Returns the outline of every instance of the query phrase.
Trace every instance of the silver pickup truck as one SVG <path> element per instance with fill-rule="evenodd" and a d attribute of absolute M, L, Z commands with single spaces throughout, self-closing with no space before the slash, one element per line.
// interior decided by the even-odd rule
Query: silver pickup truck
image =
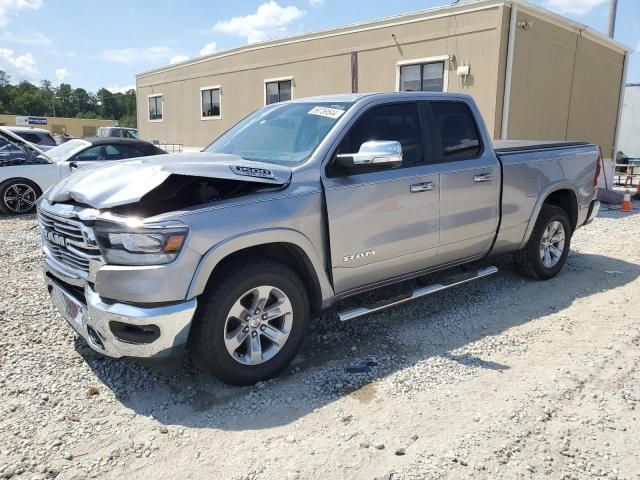
<path fill-rule="evenodd" d="M 200 152 L 149 157 L 81 171 L 65 179 L 45 193 L 38 205 L 38 221 L 42 233 L 46 279 L 53 303 L 92 349 L 111 357 L 162 357 L 187 349 L 198 364 L 229 384 L 246 385 L 274 376 L 296 356 L 310 320 L 331 311 L 344 321 L 495 273 L 496 267 L 473 267 L 472 262 L 497 254 L 514 253 L 518 268 L 527 277 L 546 281 L 559 273 L 567 259 L 572 233 L 595 218 L 600 204 L 595 200 L 600 164 L 600 150 L 595 145 L 572 142 L 491 142 L 474 101 L 464 94 L 402 93 L 325 96 L 269 105 L 248 116 Z M 438 272 L 444 279 L 370 305 L 361 293 L 393 284 Z"/>

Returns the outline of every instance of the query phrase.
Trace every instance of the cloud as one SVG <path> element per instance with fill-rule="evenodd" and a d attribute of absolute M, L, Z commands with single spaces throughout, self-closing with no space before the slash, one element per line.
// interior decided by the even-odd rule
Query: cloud
<path fill-rule="evenodd" d="M 13 14 L 22 9 L 39 9 L 42 5 L 42 0 L 0 0 L 0 27 L 6 27 L 9 22 L 9 16 Z"/>
<path fill-rule="evenodd" d="M 207 44 L 200 50 L 199 55 L 204 56 L 212 54 L 216 51 L 216 46 L 217 48 L 216 42 L 211 42 Z"/>
<path fill-rule="evenodd" d="M 566 14 L 585 15 L 595 8 L 608 2 L 610 0 L 545 0 L 544 7 L 562 14 Z"/>
<path fill-rule="evenodd" d="M 185 61 L 189 59 L 189 57 L 185 55 L 175 55 L 170 58 L 169 63 L 172 64 L 179 63 Z"/>
<path fill-rule="evenodd" d="M 309 0 L 309 2 L 310 6 L 314 8 L 318 8 L 323 6 L 325 2 L 325 0 Z"/>
<path fill-rule="evenodd" d="M 136 86 L 134 85 L 126 85 L 121 87 L 116 85 L 117 86 L 112 86 L 104 87 L 112 93 L 125 93 L 129 91 L 130 90 L 136 90 Z"/>
<path fill-rule="evenodd" d="M 36 60 L 30 52 L 23 54 L 17 55 L 12 49 L 0 48 L 0 68 L 7 65 L 14 68 L 19 75 L 30 78 L 36 78 L 39 74 Z"/>
<path fill-rule="evenodd" d="M 69 71 L 64 68 L 59 68 L 55 70 L 55 75 L 59 83 L 62 83 L 65 79 L 66 78 L 71 75 Z"/>
<path fill-rule="evenodd" d="M 167 47 L 153 46 L 155 47 L 138 48 L 105 49 L 100 53 L 100 58 L 106 61 L 128 65 L 143 63 L 162 63 L 166 62 L 173 57 L 177 53 L 172 49 Z"/>
<path fill-rule="evenodd" d="M 276 35 L 285 35 L 287 25 L 303 16 L 306 13 L 295 6 L 282 7 L 274 0 L 261 4 L 257 9 L 255 13 L 239 17 L 234 17 L 228 20 L 219 21 L 211 28 L 215 32 L 219 32 L 238 36 L 242 36 L 247 38 L 248 43 L 252 43 L 265 40 Z"/>
<path fill-rule="evenodd" d="M 15 32 L 6 30 L 0 34 L 0 43 L 9 43 L 33 46 L 42 46 L 44 47 L 52 45 L 52 41 L 42 33 L 38 32 L 23 31 L 19 34 Z"/>

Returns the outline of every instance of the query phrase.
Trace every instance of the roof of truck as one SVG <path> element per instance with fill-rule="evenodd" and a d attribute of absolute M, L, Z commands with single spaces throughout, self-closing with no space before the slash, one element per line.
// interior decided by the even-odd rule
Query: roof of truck
<path fill-rule="evenodd" d="M 379 97 L 394 98 L 404 96 L 418 96 L 427 99 L 437 99 L 442 97 L 449 98 L 461 98 L 459 97 L 472 98 L 465 93 L 453 92 L 440 92 L 418 91 L 399 91 L 397 92 L 375 92 L 351 94 L 339 94 L 315 96 L 292 99 L 285 103 L 312 103 L 317 102 L 353 103 L 364 98 L 375 97 Z"/>

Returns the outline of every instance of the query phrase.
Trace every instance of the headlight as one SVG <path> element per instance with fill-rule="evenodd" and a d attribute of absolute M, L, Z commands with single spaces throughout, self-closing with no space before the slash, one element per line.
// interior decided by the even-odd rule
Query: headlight
<path fill-rule="evenodd" d="M 96 238 L 103 256 L 108 264 L 117 265 L 157 265 L 169 263 L 175 259 L 183 247 L 188 231 L 187 226 L 165 225 L 161 224 L 145 227 L 132 229 L 125 226 L 110 224 L 100 224 L 95 226 Z"/>

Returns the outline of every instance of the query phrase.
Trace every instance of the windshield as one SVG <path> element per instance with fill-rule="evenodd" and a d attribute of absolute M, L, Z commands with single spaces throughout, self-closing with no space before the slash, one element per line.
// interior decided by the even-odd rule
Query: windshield
<path fill-rule="evenodd" d="M 338 120 L 353 103 L 306 102 L 280 104 L 259 110 L 248 116 L 211 144 L 203 151 L 238 155 L 245 159 L 285 165 L 300 162 L 308 158 Z"/>
<path fill-rule="evenodd" d="M 84 140 L 78 139 L 72 139 L 58 146 L 51 149 L 46 152 L 47 156 L 56 162 L 64 161 L 92 144 Z"/>

